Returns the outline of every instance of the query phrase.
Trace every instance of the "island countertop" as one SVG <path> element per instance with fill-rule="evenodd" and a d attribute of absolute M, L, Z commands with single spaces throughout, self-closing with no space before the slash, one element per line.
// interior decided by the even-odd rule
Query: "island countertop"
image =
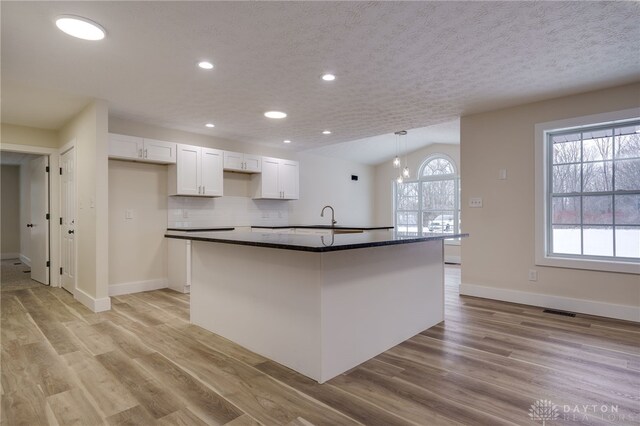
<path fill-rule="evenodd" d="M 408 236 L 400 234 L 394 230 L 374 230 L 360 233 L 338 233 L 324 236 L 250 232 L 229 231 L 205 232 L 191 232 L 187 233 L 167 231 L 164 237 L 169 238 L 229 244 L 263 247 L 289 250 L 313 252 L 326 252 L 413 243 L 442 240 L 456 238 L 466 237 L 470 234 L 454 234 L 428 233 L 421 236 Z"/>

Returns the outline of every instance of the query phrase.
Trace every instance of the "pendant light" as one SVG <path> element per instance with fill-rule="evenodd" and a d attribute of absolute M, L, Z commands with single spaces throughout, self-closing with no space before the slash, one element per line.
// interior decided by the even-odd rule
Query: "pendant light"
<path fill-rule="evenodd" d="M 402 183 L 405 178 L 409 179 L 410 175 L 409 169 L 407 165 L 406 140 L 407 130 L 402 130 L 394 133 L 396 136 L 396 148 L 397 146 L 396 156 L 394 159 L 393 164 L 395 168 L 400 168 L 401 164 L 401 161 L 398 155 L 400 150 L 402 150 L 402 136 L 404 136 L 405 148 L 404 146 L 405 156 L 405 166 L 399 174 L 396 180 L 397 183 Z"/>
<path fill-rule="evenodd" d="M 393 167 L 396 168 L 400 168 L 401 164 L 401 161 L 398 155 L 399 155 L 399 132 L 394 132 L 395 138 L 395 153 L 396 153 L 395 157 L 393 161 Z"/>

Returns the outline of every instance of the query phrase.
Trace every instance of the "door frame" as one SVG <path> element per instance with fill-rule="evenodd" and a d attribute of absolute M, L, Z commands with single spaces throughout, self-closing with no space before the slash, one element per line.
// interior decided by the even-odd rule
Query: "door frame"
<path fill-rule="evenodd" d="M 51 200 L 55 200 L 60 198 L 59 175 L 53 172 L 59 169 L 59 150 L 56 148 L 52 148 L 37 146 L 6 143 L 0 143 L 0 151 L 14 152 L 47 156 L 49 159 L 49 172 L 48 176 L 49 194 L 49 211 L 50 215 L 49 226 L 49 243 L 50 247 L 49 254 L 50 261 L 49 276 L 50 276 L 49 283 L 50 287 L 59 287 L 61 282 L 59 275 L 52 272 L 59 270 L 60 260 L 60 232 L 52 232 L 52 223 L 59 223 L 59 203 L 51 202 Z"/>
<path fill-rule="evenodd" d="M 74 194 L 74 216 L 77 224 L 78 216 L 78 190 L 77 167 L 77 150 L 74 153 Z M 77 236 L 74 245 L 74 269 L 73 274 L 74 278 L 73 283 L 73 296 L 76 297 L 78 266 L 78 251 Z M 76 140 L 74 137 L 73 139 L 61 147 L 58 151 L 57 159 L 58 161 L 58 169 L 60 169 L 62 155 L 72 149 L 76 150 Z M 61 191 L 62 180 L 58 172 L 57 177 L 60 186 L 57 198 L 58 204 L 58 223 L 60 223 L 60 216 L 62 209 L 62 189 Z M 62 226 L 59 226 L 57 234 L 58 236 L 58 241 L 59 265 L 61 265 L 62 245 L 63 241 L 62 230 Z M 56 274 L 59 280 L 58 285 L 62 288 L 62 279 L 60 274 Z"/>

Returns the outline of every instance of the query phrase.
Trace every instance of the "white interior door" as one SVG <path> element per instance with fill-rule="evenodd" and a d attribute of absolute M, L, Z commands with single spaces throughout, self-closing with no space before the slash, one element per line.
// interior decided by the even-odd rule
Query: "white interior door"
<path fill-rule="evenodd" d="M 40 156 L 30 161 L 30 196 L 31 206 L 30 223 L 26 226 L 30 227 L 31 267 L 31 278 L 37 281 L 47 285 L 49 284 L 49 222 L 48 218 L 49 210 L 48 163 L 48 156 Z"/>
<path fill-rule="evenodd" d="M 61 251 L 60 255 L 61 265 L 61 284 L 63 288 L 73 294 L 75 289 L 76 250 L 75 245 L 76 193 L 75 180 L 75 148 L 71 149 L 62 154 L 60 159 L 61 177 L 61 202 L 60 206 L 61 224 Z"/>

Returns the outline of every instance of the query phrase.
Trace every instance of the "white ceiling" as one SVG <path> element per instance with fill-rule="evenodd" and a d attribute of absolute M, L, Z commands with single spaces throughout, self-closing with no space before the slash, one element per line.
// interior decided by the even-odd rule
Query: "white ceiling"
<path fill-rule="evenodd" d="M 254 143 L 282 146 L 282 139 L 294 140 L 289 148 L 300 150 L 444 123 L 470 113 L 635 81 L 640 74 L 639 2 L 139 2 L 2 2 L 1 7 L 1 55 L 2 121 L 45 128 L 57 128 L 93 97 L 107 99 L 111 114 L 153 124 Z M 57 30 L 52 19 L 62 13 L 80 15 L 97 21 L 108 30 L 106 40 L 89 42 L 71 38 Z M 278 122 L 262 117 L 264 110 L 283 110 L 290 116 Z M 200 59 L 211 59 L 217 68 L 205 72 L 195 66 Z M 329 70 L 339 77 L 332 84 L 321 81 L 320 75 Z M 211 130 L 202 127 L 209 120 L 217 125 Z M 329 137 L 319 134 L 324 128 L 334 131 Z"/>
<path fill-rule="evenodd" d="M 396 135 L 392 133 L 351 141 L 322 146 L 305 151 L 314 154 L 345 159 L 365 164 L 376 165 L 388 160 L 398 154 L 397 150 L 400 150 L 399 154 L 410 153 L 428 145 L 437 143 L 448 144 L 460 144 L 460 121 L 458 119 L 452 121 L 422 128 L 407 130 L 407 135 L 400 137 L 396 146 Z"/>

